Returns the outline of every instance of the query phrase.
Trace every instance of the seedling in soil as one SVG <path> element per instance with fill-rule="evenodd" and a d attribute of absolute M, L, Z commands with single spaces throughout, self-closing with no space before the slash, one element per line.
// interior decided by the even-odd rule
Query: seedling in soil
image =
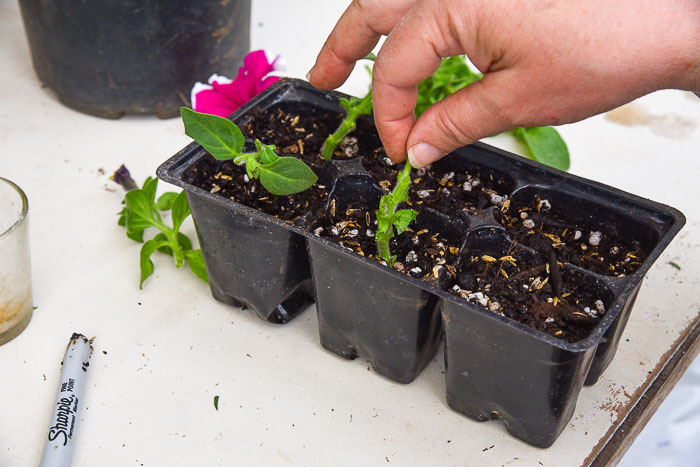
<path fill-rule="evenodd" d="M 315 173 L 302 161 L 294 157 L 279 157 L 275 152 L 275 146 L 262 144 L 257 138 L 255 141 L 256 151 L 249 153 L 242 152 L 245 141 L 242 131 L 231 121 L 221 117 L 196 112 L 186 107 L 181 107 L 181 114 L 185 127 L 185 133 L 199 143 L 215 158 L 219 160 L 232 160 L 239 165 L 244 164 L 248 175 L 250 179 L 259 179 L 261 184 L 273 195 L 287 195 L 301 192 L 312 186 L 317 180 Z"/>
<path fill-rule="evenodd" d="M 325 160 L 330 160 L 335 149 L 343 140 L 345 136 L 356 128 L 356 120 L 361 115 L 368 115 L 372 113 L 372 94 L 371 89 L 363 99 L 355 97 L 348 99 L 340 98 L 340 104 L 346 111 L 346 116 L 337 130 L 326 139 L 323 146 L 323 156 Z"/>
<path fill-rule="evenodd" d="M 397 259 L 396 256 L 391 254 L 389 242 L 395 235 L 401 234 L 416 217 L 418 213 L 412 209 L 405 209 L 397 210 L 398 205 L 408 199 L 408 192 L 411 182 L 410 174 L 411 170 L 410 164 L 407 161 L 404 168 L 397 176 L 396 185 L 392 191 L 382 196 L 379 204 L 379 208 L 376 212 L 377 224 L 376 240 L 379 254 L 382 259 L 392 268 Z"/>
<path fill-rule="evenodd" d="M 467 64 L 463 56 L 457 56 L 444 59 L 435 73 L 418 85 L 418 96 L 415 110 L 416 116 L 420 116 L 429 106 L 443 99 L 466 86 L 482 79 L 483 75 L 473 72 Z M 568 170 L 570 163 L 568 148 L 558 132 L 553 127 L 531 127 L 529 128 L 518 128 L 508 132 L 524 145 L 532 159 L 562 170 Z"/>
<path fill-rule="evenodd" d="M 359 116 L 364 115 L 370 115 L 373 109 L 371 88 L 364 98 L 351 97 L 350 99 L 340 98 L 339 101 L 341 105 L 346 111 L 346 116 L 336 131 L 332 134 L 328 136 L 323 146 L 322 152 L 324 160 L 330 160 L 336 147 L 341 143 L 346 135 L 356 129 L 356 121 Z M 377 58 L 372 52 L 363 58 L 373 61 Z M 371 70 L 368 66 L 367 69 L 371 76 Z"/>
<path fill-rule="evenodd" d="M 124 207 L 119 214 L 118 225 L 126 227 L 126 233 L 128 237 L 135 241 L 143 243 L 140 254 L 140 283 L 138 287 L 142 288 L 144 281 L 154 272 L 154 265 L 150 258 L 156 250 L 174 256 L 177 269 L 186 264 L 195 275 L 204 281 L 208 282 L 206 269 L 201 250 L 193 250 L 191 242 L 187 236 L 179 231 L 183 221 L 191 214 L 184 190 L 180 193 L 166 192 L 156 200 L 157 179 L 148 177 L 140 190 L 131 177 L 128 170 L 123 165 L 112 175 L 112 180 L 121 185 L 127 192 L 123 201 Z M 144 232 L 149 227 L 155 227 L 161 231 L 150 240 L 144 242 Z M 161 213 L 171 211 L 173 227 L 169 227 L 164 222 Z"/>

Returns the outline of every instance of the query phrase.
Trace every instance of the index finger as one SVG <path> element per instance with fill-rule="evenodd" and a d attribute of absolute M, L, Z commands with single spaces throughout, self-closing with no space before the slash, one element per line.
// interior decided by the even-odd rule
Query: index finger
<path fill-rule="evenodd" d="M 389 33 L 415 0 L 354 0 L 342 15 L 320 51 L 315 64 L 308 76 L 311 84 L 320 89 L 333 89 L 343 84 L 351 72 L 356 61 L 366 56 L 375 46 L 381 36 Z"/>
<path fill-rule="evenodd" d="M 406 156 L 406 144 L 409 133 L 415 122 L 414 110 L 417 97 L 417 85 L 432 74 L 439 67 L 442 56 L 437 52 L 436 39 L 431 36 L 431 31 L 439 28 L 431 26 L 430 13 L 414 7 L 396 26 L 387 39 L 378 54 L 373 71 L 373 99 L 375 124 L 388 156 L 393 160 L 398 161 L 404 160 Z M 442 47 L 448 49 L 446 44 Z"/>

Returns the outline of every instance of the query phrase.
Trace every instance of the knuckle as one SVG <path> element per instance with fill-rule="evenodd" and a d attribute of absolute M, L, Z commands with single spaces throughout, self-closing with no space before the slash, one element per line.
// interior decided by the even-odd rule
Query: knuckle
<path fill-rule="evenodd" d="M 371 17 L 375 9 L 376 5 L 376 0 L 353 0 L 353 4 L 360 16 L 360 17 L 365 18 Z"/>

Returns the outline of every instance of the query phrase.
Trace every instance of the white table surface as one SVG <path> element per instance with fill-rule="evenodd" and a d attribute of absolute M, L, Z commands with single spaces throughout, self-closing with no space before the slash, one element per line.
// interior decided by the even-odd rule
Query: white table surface
<path fill-rule="evenodd" d="M 18 183 L 29 196 L 35 314 L 28 328 L 17 338 L 0 348 L 0 466 L 38 465 L 67 339 L 75 331 L 96 339 L 72 465 L 80 466 L 303 465 L 581 465 L 614 429 L 648 384 L 648 375 L 664 363 L 673 344 L 700 315 L 700 206 L 696 197 L 700 163 L 699 99 L 688 92 L 663 91 L 638 100 L 655 117 L 645 124 L 627 127 L 600 116 L 560 128 L 572 154 L 572 172 L 675 207 L 687 215 L 687 225 L 649 272 L 613 363 L 596 386 L 583 388 L 571 423 L 551 449 L 535 449 L 509 436 L 498 422 L 477 423 L 447 408 L 441 352 L 413 384 L 401 385 L 376 375 L 361 358 L 348 362 L 320 348 L 314 306 L 285 326 L 264 323 L 251 313 L 220 304 L 211 297 L 207 286 L 185 270 L 176 270 L 163 255 L 155 257 L 156 273 L 138 290 L 138 245 L 115 223 L 123 194 L 107 177 L 124 162 L 139 183 L 188 142 L 179 119 L 161 120 L 154 117 L 127 117 L 113 121 L 88 116 L 62 106 L 34 75 L 16 1 L 0 0 L 0 175 Z M 251 35 L 253 48 L 267 48 L 287 58 L 289 76 L 303 77 L 346 2 L 316 0 L 299 9 L 296 2 L 254 1 Z M 341 90 L 357 95 L 365 92 L 368 79 L 359 70 Z M 513 150 L 512 143 L 503 137 L 489 141 Z M 189 220 L 184 231 L 194 237 L 194 228 Z M 220 396 L 218 412 L 213 407 L 214 395 Z M 681 265 L 681 272 L 668 265 L 669 260 Z"/>

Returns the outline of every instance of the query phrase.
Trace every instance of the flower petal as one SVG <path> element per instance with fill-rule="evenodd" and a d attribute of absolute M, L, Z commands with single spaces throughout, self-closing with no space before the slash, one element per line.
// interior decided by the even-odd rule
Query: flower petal
<path fill-rule="evenodd" d="M 266 75 L 274 70 L 274 60 L 272 63 L 268 61 L 267 54 L 264 50 L 258 50 L 249 53 L 244 59 L 244 63 L 243 67 L 239 69 L 238 76 L 239 78 L 243 74 L 251 76 L 259 81 Z"/>
<path fill-rule="evenodd" d="M 191 96 L 190 101 L 193 109 L 196 110 L 197 104 L 196 105 L 197 99 L 197 95 L 201 92 L 205 90 L 209 90 L 213 89 L 212 86 L 204 84 L 200 82 L 196 82 L 191 91 Z"/>
<path fill-rule="evenodd" d="M 192 90 L 191 99 L 193 109 L 197 111 L 226 117 L 279 79 L 277 76 L 266 76 L 280 67 L 283 61 L 279 55 L 271 59 L 272 55 L 263 50 L 257 50 L 249 53 L 244 59 L 243 66 L 239 68 L 237 75 L 233 80 L 221 75 L 212 74 L 208 80 L 208 85 L 197 82 Z"/>
<path fill-rule="evenodd" d="M 278 76 L 269 76 L 266 78 L 259 84 L 258 89 L 258 93 L 262 92 L 263 91 L 280 79 Z"/>
<path fill-rule="evenodd" d="M 225 76 L 216 74 L 212 74 L 208 79 L 208 83 L 211 85 L 215 83 L 220 84 L 228 84 L 233 83 L 231 79 Z"/>
<path fill-rule="evenodd" d="M 197 93 L 195 100 L 193 100 L 193 109 L 198 112 L 216 115 L 222 117 L 226 117 L 232 113 L 236 109 L 240 106 L 233 102 L 224 95 L 214 89 L 209 90 L 203 90 Z"/>

